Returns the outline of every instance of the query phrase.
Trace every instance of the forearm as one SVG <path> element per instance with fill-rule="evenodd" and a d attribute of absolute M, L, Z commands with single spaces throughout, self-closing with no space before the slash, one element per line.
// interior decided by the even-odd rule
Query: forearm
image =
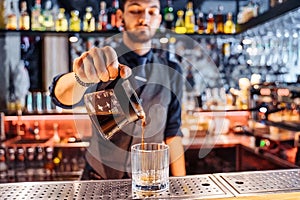
<path fill-rule="evenodd" d="M 78 84 L 75 78 L 74 72 L 72 72 L 64 75 L 58 79 L 54 89 L 54 93 L 56 97 L 62 104 L 67 105 L 73 105 L 79 102 L 84 94 L 87 88 L 82 86 Z"/>
<path fill-rule="evenodd" d="M 166 144 L 169 146 L 170 150 L 170 166 L 171 172 L 173 176 L 185 176 L 186 174 L 185 162 L 184 153 L 184 149 L 182 143 L 182 137 L 178 136 L 173 136 L 175 137 L 170 137 L 166 138 Z"/>

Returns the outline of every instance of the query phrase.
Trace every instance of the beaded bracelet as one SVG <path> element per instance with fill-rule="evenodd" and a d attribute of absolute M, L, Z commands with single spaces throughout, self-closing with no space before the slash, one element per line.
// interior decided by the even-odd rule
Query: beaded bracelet
<path fill-rule="evenodd" d="M 75 73 L 75 78 L 78 84 L 79 84 L 84 87 L 88 87 L 94 84 L 95 83 L 86 83 L 81 80 L 75 72 L 74 75 Z"/>

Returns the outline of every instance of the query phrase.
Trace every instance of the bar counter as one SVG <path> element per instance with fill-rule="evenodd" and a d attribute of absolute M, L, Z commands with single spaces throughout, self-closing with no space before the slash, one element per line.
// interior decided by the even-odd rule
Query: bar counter
<path fill-rule="evenodd" d="M 32 182 L 0 184 L 0 199 L 7 199 L 11 200 L 18 199 L 104 199 L 143 199 L 145 198 L 156 199 L 218 199 L 243 200 L 248 199 L 252 200 L 269 199 L 275 200 L 292 199 L 300 199 L 300 169 L 290 169 L 286 170 L 279 170 L 257 171 L 222 173 L 212 174 L 194 175 L 182 177 L 170 177 L 170 182 L 169 189 L 162 193 L 149 195 L 139 194 L 131 190 L 131 179 L 113 180 L 85 181 L 44 182 Z"/>

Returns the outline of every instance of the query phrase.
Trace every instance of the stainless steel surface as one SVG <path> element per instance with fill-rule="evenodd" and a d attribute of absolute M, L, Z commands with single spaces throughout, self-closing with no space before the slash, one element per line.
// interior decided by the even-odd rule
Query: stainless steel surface
<path fill-rule="evenodd" d="M 293 169 L 289 170 L 278 170 L 262 171 L 240 172 L 213 174 L 219 181 L 223 183 L 225 187 L 229 189 L 235 196 L 245 196 L 251 194 L 273 193 L 286 192 L 300 192 L 300 169 Z"/>
<path fill-rule="evenodd" d="M 187 199 L 191 199 L 195 198 L 200 199 L 230 197 L 234 196 L 224 187 L 211 175 L 193 175 L 195 176 L 175 177 L 171 177 L 170 180 L 169 190 L 165 192 L 156 195 L 152 194 L 152 195 L 139 194 L 133 191 L 133 199 L 146 198 L 146 197 L 155 198 L 168 198 L 172 199 L 176 198 Z"/>
<path fill-rule="evenodd" d="M 270 193 L 279 193 L 300 192 L 300 169 L 293 169 L 289 170 L 280 170 L 241 172 L 226 173 L 203 175 L 197 175 L 181 177 L 170 177 L 170 188 L 165 192 L 154 195 L 139 194 L 131 189 L 131 179 L 121 180 L 80 181 L 56 182 L 36 182 L 14 183 L 0 184 L 0 199 L 7 199 L 11 200 L 22 199 L 52 199 L 56 200 L 65 199 L 76 199 L 80 200 L 91 199 L 140 199 L 144 198 L 159 199 L 205 199 L 260 195 Z"/>
<path fill-rule="evenodd" d="M 7 199 L 11 200 L 18 199 L 53 199 L 57 200 L 64 199 L 83 199 L 81 200 L 90 199 L 127 199 L 156 198 L 163 199 L 161 198 L 175 199 L 173 198 L 189 199 L 198 198 L 196 199 L 207 198 L 213 198 L 230 197 L 234 196 L 230 192 L 217 181 L 213 175 L 196 175 L 198 176 L 174 177 L 170 177 L 170 187 L 166 192 L 155 195 L 147 195 L 137 194 L 136 192 L 132 192 L 131 187 L 131 179 L 124 180 L 86 181 L 62 182 L 36 182 L 22 183 L 0 184 L 0 199 Z"/>

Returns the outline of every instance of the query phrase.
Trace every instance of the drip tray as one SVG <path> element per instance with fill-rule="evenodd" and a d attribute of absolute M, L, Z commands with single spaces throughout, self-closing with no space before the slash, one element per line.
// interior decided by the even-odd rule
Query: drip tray
<path fill-rule="evenodd" d="M 0 184 L 0 199 L 8 199 L 12 200 L 19 199 L 49 199 L 60 200 L 61 198 L 66 199 L 76 199 L 80 200 L 91 199 L 109 199 L 113 200 L 118 199 L 127 199 L 156 198 L 160 199 L 164 198 L 169 199 L 177 198 L 188 199 L 195 198 L 199 199 L 233 197 L 233 194 L 231 193 L 218 182 L 213 175 L 200 175 L 196 176 L 176 177 L 171 177 L 169 190 L 165 192 L 149 196 L 143 196 L 131 191 L 131 180 L 122 180 L 100 181 L 86 181 L 64 182 L 57 182 L 25 183 Z"/>
<path fill-rule="evenodd" d="M 230 173 L 214 174 L 215 177 L 221 182 L 236 196 L 243 196 L 251 194 L 260 193 L 277 193 L 285 191 L 294 192 L 300 192 L 300 169 L 293 169 L 291 170 L 278 170 L 247 172 L 236 172 Z"/>
<path fill-rule="evenodd" d="M 215 198 L 231 197 L 234 195 L 225 188 L 211 175 L 192 175 L 194 176 L 176 177 L 177 178 L 171 177 L 170 179 L 169 186 L 169 190 L 158 194 L 154 195 L 147 196 L 133 192 L 133 199 L 138 199 L 150 197 L 151 198 L 166 198 L 170 199 L 179 198 L 179 197 L 183 199 L 192 198 L 202 199 Z"/>

